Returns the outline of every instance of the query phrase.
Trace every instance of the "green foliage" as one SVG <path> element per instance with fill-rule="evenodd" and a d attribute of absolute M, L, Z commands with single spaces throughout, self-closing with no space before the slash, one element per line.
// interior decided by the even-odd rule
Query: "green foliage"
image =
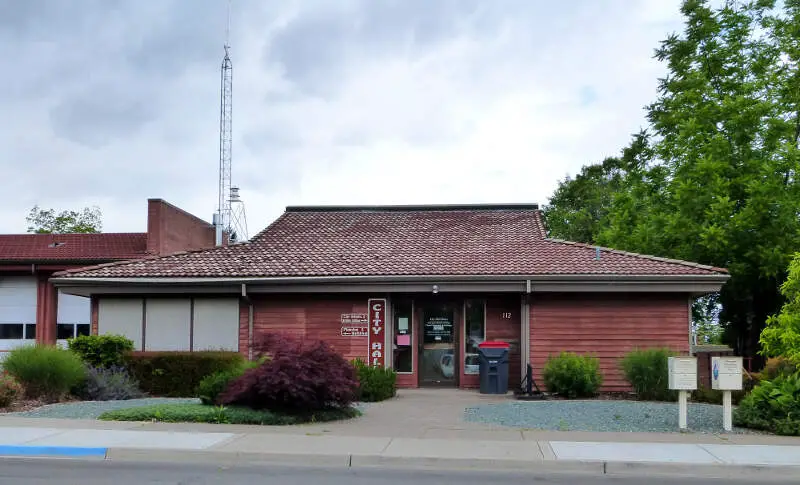
<path fill-rule="evenodd" d="M 200 352 L 138 352 L 125 355 L 125 365 L 133 378 L 138 381 L 141 389 L 148 394 L 163 397 L 193 397 L 200 382 L 206 377 L 218 372 L 228 371 L 241 368 L 244 364 L 245 360 L 243 356 L 236 352 L 212 351 Z"/>
<path fill-rule="evenodd" d="M 357 391 L 356 400 L 363 402 L 377 402 L 392 398 L 396 395 L 396 379 L 397 375 L 394 370 L 381 367 L 377 367 L 369 366 L 360 359 L 356 359 L 353 364 L 356 369 L 359 386 Z"/>
<path fill-rule="evenodd" d="M 763 380 L 740 403 L 734 413 L 733 419 L 736 426 L 768 431 L 782 435 L 800 435 L 800 372 L 792 375 L 781 375 L 771 381 Z"/>
<path fill-rule="evenodd" d="M 122 335 L 107 335 L 97 335 L 79 336 L 68 340 L 68 345 L 69 349 L 79 355 L 84 362 L 91 367 L 108 368 L 122 366 L 124 363 L 124 357 L 126 353 L 133 351 L 134 347 L 133 341 Z"/>
<path fill-rule="evenodd" d="M 32 208 L 29 214 L 26 218 L 28 225 L 27 232 L 32 233 L 62 234 L 69 233 L 99 233 L 102 229 L 102 214 L 98 207 L 85 208 L 81 211 L 69 211 L 65 210 L 57 213 L 54 209 L 42 209 L 37 205 Z"/>
<path fill-rule="evenodd" d="M 694 402 L 712 404 L 722 405 L 723 401 L 723 391 L 702 387 L 700 387 L 691 393 L 691 400 Z M 739 405 L 743 398 L 749 394 L 747 390 L 731 391 L 732 405 Z"/>
<path fill-rule="evenodd" d="M 638 399 L 650 401 L 675 401 L 678 393 L 668 388 L 668 358 L 677 354 L 666 348 L 652 348 L 632 351 L 621 360 L 620 364 L 626 379 L 634 389 Z"/>
<path fill-rule="evenodd" d="M 57 401 L 85 379 L 85 368 L 79 357 L 71 351 L 52 346 L 36 345 L 28 345 L 16 348 L 9 352 L 3 363 L 4 369 L 24 387 L 26 395 L 31 398 L 39 398 L 50 401 Z"/>
<path fill-rule="evenodd" d="M 228 370 L 217 372 L 203 378 L 198 385 L 196 392 L 197 396 L 201 399 L 202 403 L 208 405 L 216 405 L 220 404 L 218 397 L 226 391 L 230 383 L 244 374 L 249 369 L 256 368 L 264 362 L 262 361 L 247 361 L 240 367 Z"/>
<path fill-rule="evenodd" d="M 784 376 L 793 374 L 800 371 L 798 364 L 783 357 L 777 357 L 768 359 L 764 368 L 760 374 L 760 378 L 764 380 L 773 380 L 779 376 Z"/>
<path fill-rule="evenodd" d="M 683 1 L 684 32 L 667 37 L 655 53 L 669 71 L 659 82 L 658 97 L 647 108 L 649 125 L 627 150 L 646 140 L 635 165 L 618 168 L 601 163 L 597 176 L 587 168 L 578 178 L 562 183 L 545 211 L 551 234 L 630 251 L 692 261 L 728 268 L 732 276 L 720 293 L 695 306 L 696 314 L 720 306 L 719 320 L 725 329 L 724 341 L 744 355 L 754 356 L 767 317 L 776 313 L 783 303 L 779 288 L 792 255 L 800 245 L 800 178 L 796 177 L 800 166 L 800 69 L 800 44 L 796 26 L 800 24 L 800 1 L 725 2 L 714 9 L 704 0 Z"/>
<path fill-rule="evenodd" d="M 83 382 L 71 391 L 73 395 L 87 401 L 101 401 L 124 400 L 141 398 L 146 395 L 139 389 L 138 382 L 132 378 L 124 367 L 90 367 L 86 368 L 86 376 Z"/>
<path fill-rule="evenodd" d="M 235 424 L 256 425 L 292 425 L 316 422 L 325 422 L 348 419 L 359 416 L 360 412 L 353 408 L 339 408 L 322 410 L 314 413 L 298 415 L 277 413 L 264 410 L 255 410 L 243 407 L 223 407 L 198 404 L 164 404 L 130 408 L 105 412 L 98 419 L 108 421 L 134 421 L 138 422 L 153 421 L 176 423 L 184 422 L 195 423 Z"/>
<path fill-rule="evenodd" d="M 23 387 L 10 375 L 3 371 L 0 375 L 0 409 L 8 407 L 17 399 L 23 395 Z"/>
<path fill-rule="evenodd" d="M 590 397 L 596 395 L 602 383 L 602 377 L 599 366 L 599 359 L 589 355 L 579 355 L 568 352 L 561 352 L 557 357 L 550 356 L 543 368 L 543 381 L 548 391 L 570 398 Z"/>
<path fill-rule="evenodd" d="M 770 317 L 760 337 L 760 342 L 762 347 L 761 354 L 772 357 L 785 357 L 791 361 L 800 364 L 800 253 L 796 253 L 789 267 L 787 279 L 781 287 L 781 292 L 786 300 L 779 314 Z"/>

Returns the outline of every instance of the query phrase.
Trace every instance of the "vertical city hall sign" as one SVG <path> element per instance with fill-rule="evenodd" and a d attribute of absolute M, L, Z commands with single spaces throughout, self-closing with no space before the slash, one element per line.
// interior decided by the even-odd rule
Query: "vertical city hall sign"
<path fill-rule="evenodd" d="M 385 367 L 385 347 L 386 315 L 386 308 L 387 304 L 385 299 L 368 299 L 369 328 L 368 347 L 369 362 L 371 366 L 378 367 Z"/>

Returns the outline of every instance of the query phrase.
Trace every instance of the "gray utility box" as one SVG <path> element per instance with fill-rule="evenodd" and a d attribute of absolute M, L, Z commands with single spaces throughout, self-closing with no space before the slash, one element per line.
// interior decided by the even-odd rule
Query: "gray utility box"
<path fill-rule="evenodd" d="M 509 364 L 509 344 L 506 342 L 496 342 L 492 341 L 479 344 L 479 358 L 480 394 L 506 394 L 508 390 Z"/>

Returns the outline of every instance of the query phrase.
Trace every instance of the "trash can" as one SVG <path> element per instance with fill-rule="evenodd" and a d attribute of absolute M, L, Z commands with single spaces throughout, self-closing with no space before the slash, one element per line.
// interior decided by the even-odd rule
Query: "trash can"
<path fill-rule="evenodd" d="M 493 341 L 482 342 L 478 347 L 479 357 L 480 394 L 506 394 L 508 390 L 508 380 L 509 350 L 510 346 L 507 342 Z"/>

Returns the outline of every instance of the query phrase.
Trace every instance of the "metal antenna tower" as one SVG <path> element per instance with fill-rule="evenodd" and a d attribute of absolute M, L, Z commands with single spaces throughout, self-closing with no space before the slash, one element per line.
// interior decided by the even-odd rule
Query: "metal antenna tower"
<path fill-rule="evenodd" d="M 233 67 L 230 55 L 231 0 L 228 0 L 226 35 L 224 47 L 224 55 L 221 65 L 221 98 L 220 102 L 219 189 L 218 211 L 215 218 L 217 246 L 222 244 L 223 232 L 227 233 L 231 242 L 242 242 L 248 239 L 244 204 L 239 195 L 239 188 L 232 186 L 232 109 Z"/>

